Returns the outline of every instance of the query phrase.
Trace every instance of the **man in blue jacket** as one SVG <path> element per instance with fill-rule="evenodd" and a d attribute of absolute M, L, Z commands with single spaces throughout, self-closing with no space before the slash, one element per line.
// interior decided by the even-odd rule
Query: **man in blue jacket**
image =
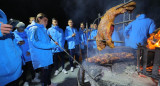
<path fill-rule="evenodd" d="M 91 32 L 90 39 L 94 39 L 90 42 L 91 46 L 91 47 L 88 53 L 91 53 L 89 54 L 91 58 L 92 56 L 97 54 L 97 45 L 95 39 L 96 41 L 97 29 L 97 24 L 95 24 L 94 23 L 93 28 Z"/>
<path fill-rule="evenodd" d="M 52 26 L 48 29 L 47 33 L 48 31 L 48 35 L 50 35 L 54 41 L 55 41 L 59 44 L 56 46 L 57 47 L 52 50 L 53 56 L 53 60 L 56 70 L 54 75 L 58 75 L 59 72 L 58 67 L 58 58 L 60 57 L 62 65 L 62 72 L 65 74 L 67 74 L 67 72 L 64 67 L 64 59 L 63 52 L 64 54 L 63 49 L 62 49 L 58 46 L 62 46 L 60 47 L 64 48 L 65 41 L 64 37 L 64 33 L 62 29 L 60 27 L 59 29 L 58 22 L 54 17 L 52 20 Z"/>
<path fill-rule="evenodd" d="M 29 17 L 29 21 L 30 25 L 34 20 L 35 22 L 35 17 Z"/>
<path fill-rule="evenodd" d="M 124 29 L 121 27 L 117 27 L 119 28 L 115 28 L 112 34 L 112 39 L 113 41 L 125 41 L 124 37 L 123 33 L 124 35 Z M 114 45 L 115 46 L 124 46 L 126 44 L 124 43 L 117 43 L 115 42 Z"/>
<path fill-rule="evenodd" d="M 94 24 L 90 24 L 90 27 L 87 29 L 89 30 L 87 34 L 88 35 L 88 39 L 90 40 L 91 38 L 91 33 L 94 28 Z M 93 45 L 92 47 L 92 41 L 89 41 L 88 42 L 88 51 L 92 50 Z M 90 54 L 89 51 L 88 54 Z M 90 55 L 89 56 L 90 58 Z"/>
<path fill-rule="evenodd" d="M 124 36 L 126 37 L 124 38 L 128 40 L 124 42 L 126 42 L 125 45 L 134 49 L 137 49 L 137 44 L 141 43 L 143 46 L 145 42 L 146 44 L 147 39 L 150 33 L 151 34 L 155 29 L 155 25 L 153 20 L 149 18 L 148 17 L 147 19 L 145 14 L 138 14 L 136 20 L 135 20 L 128 25 L 125 29 Z"/>
<path fill-rule="evenodd" d="M 5 19 L 1 19 L 2 18 L 5 16 L 7 16 L 2 12 L 4 11 L 0 10 L 0 17 L 1 15 L 0 21 L 1 22 L 0 25 L 0 53 L 1 51 L 0 58 L 0 86 L 6 86 L 4 85 L 13 86 L 19 86 L 19 79 L 17 79 L 21 76 L 22 72 L 22 63 L 21 56 L 22 54 L 20 49 L 16 43 L 14 37 L 15 36 L 11 33 L 12 29 L 11 30 L 12 26 L 7 24 L 5 23 L 7 23 Z"/>
<path fill-rule="evenodd" d="M 65 34 L 65 40 L 67 40 L 69 52 L 71 56 L 72 54 L 73 58 L 75 56 L 77 61 L 79 61 L 79 34 L 76 28 L 73 28 L 73 22 L 70 18 L 70 20 L 68 20 L 68 25 L 70 25 L 66 27 Z M 70 56 L 69 58 L 70 64 L 71 65 L 71 69 L 70 69 L 73 73 L 74 69 L 73 64 L 73 60 Z"/>
<path fill-rule="evenodd" d="M 36 24 L 29 28 L 28 35 L 29 42 L 28 40 L 31 56 L 31 58 L 34 69 L 36 69 L 40 68 L 41 70 L 41 82 L 42 86 L 53 86 L 51 82 L 51 72 L 50 65 L 53 64 L 52 51 L 52 49 L 56 47 L 57 46 L 53 43 L 51 43 L 50 39 L 47 33 L 47 28 L 46 30 L 45 25 L 47 25 L 48 21 L 48 19 L 45 14 L 41 13 L 39 13 L 36 18 Z"/>
<path fill-rule="evenodd" d="M 18 29 L 13 32 L 17 34 L 23 39 L 21 40 L 17 39 L 17 42 L 19 46 L 22 51 L 22 60 L 24 64 L 22 68 L 23 68 L 24 72 L 23 73 L 23 80 L 25 81 L 24 86 L 29 86 L 29 82 L 31 82 L 32 78 L 36 77 L 35 76 L 35 73 L 33 68 L 30 54 L 29 49 L 28 41 L 28 37 L 26 31 L 24 31 L 25 29 L 25 24 L 23 22 L 19 22 L 16 26 L 16 29 Z M 27 78 L 28 74 L 31 74 L 33 76 L 31 78 Z"/>
<path fill-rule="evenodd" d="M 82 56 L 83 61 L 87 56 L 86 57 L 87 53 L 87 35 L 86 37 L 87 34 L 85 32 L 86 30 L 83 22 L 82 24 L 81 22 L 79 31 L 80 41 L 80 45 Z"/>

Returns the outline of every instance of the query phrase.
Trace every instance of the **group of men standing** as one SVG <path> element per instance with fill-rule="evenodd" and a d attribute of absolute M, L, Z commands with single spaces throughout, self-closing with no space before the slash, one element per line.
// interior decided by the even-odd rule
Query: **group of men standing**
<path fill-rule="evenodd" d="M 12 54 L 16 54 L 11 56 L 16 57 L 15 58 L 11 58 L 12 61 L 14 59 L 14 62 L 9 62 L 6 67 L 5 63 L 4 65 L 5 66 L 0 68 L 9 68 L 1 72 L 0 81 L 0 85 L 4 85 L 8 86 L 12 85 L 13 86 L 18 86 L 19 81 L 21 77 L 22 77 L 24 81 L 25 81 L 24 86 L 29 86 L 30 79 L 29 81 L 27 78 L 27 71 L 31 71 L 30 72 L 32 76 L 32 81 L 38 81 L 39 71 L 41 75 L 40 81 L 42 85 L 43 86 L 52 86 L 55 84 L 51 83 L 51 72 L 53 68 L 53 63 L 56 70 L 54 74 L 54 75 L 58 75 L 60 71 L 58 69 L 59 58 L 60 58 L 62 67 L 62 72 L 66 74 L 68 73 L 65 68 L 64 48 L 65 42 L 66 41 L 67 41 L 69 54 L 73 57 L 75 56 L 75 61 L 76 59 L 79 63 L 80 50 L 81 48 L 82 54 L 82 58 L 85 59 L 87 52 L 86 53 L 87 45 L 87 39 L 89 38 L 89 33 L 85 33 L 85 26 L 83 22 L 82 24 L 81 22 L 79 31 L 75 28 L 73 27 L 73 23 L 72 19 L 68 20 L 68 25 L 65 30 L 65 31 L 58 26 L 58 22 L 54 17 L 52 20 L 52 25 L 48 30 L 46 27 L 48 23 L 48 19 L 46 15 L 42 13 L 39 13 L 34 20 L 34 18 L 30 19 L 31 24 L 26 27 L 24 23 L 23 22 L 19 22 L 16 26 L 16 30 L 12 32 L 12 29 L 8 29 L 9 33 L 3 32 L 2 33 L 0 38 L 3 43 L 1 44 L 6 46 L 5 47 L 1 46 L 1 48 L 9 50 L 7 51 L 3 51 L 5 52 L 3 56 L 6 60 L 7 57 L 10 58 L 10 56 L 6 56 L 8 52 L 10 55 Z M 74 67 L 73 60 L 72 58 L 68 56 L 69 57 L 70 67 L 70 71 L 72 72 L 74 71 Z M 7 24 L 1 24 L 1 28 L 2 30 L 4 25 L 8 26 L 4 28 L 12 28 L 12 26 Z M 93 29 L 93 34 L 92 31 L 90 36 L 94 35 L 95 36 L 97 35 L 96 34 Z M 8 44 L 7 42 L 5 41 L 9 41 L 12 43 Z M 22 68 L 23 70 L 23 75 L 22 72 Z M 75 67 L 79 67 L 78 65 Z M 97 29 L 96 27 L 95 30 Z M 96 37 L 91 37 L 94 38 Z M 7 49 L 10 48 L 12 49 Z M 6 62 L 8 61 L 3 61 Z M 87 37 L 88 34 L 88 38 Z"/>
<path fill-rule="evenodd" d="M 61 60 L 62 66 L 62 72 L 66 74 L 68 73 L 65 69 L 65 64 L 64 66 L 65 61 L 64 56 L 64 47 L 65 41 L 67 41 L 69 54 L 73 57 L 75 56 L 75 58 L 79 63 L 80 49 L 81 51 L 83 61 L 87 55 L 87 47 L 90 53 L 92 54 L 88 56 L 92 56 L 93 52 L 95 54 L 97 51 L 96 41 L 95 40 L 86 42 L 90 39 L 95 39 L 95 38 L 97 34 L 97 25 L 95 24 L 91 24 L 89 29 L 91 30 L 90 32 L 86 31 L 84 23 L 82 23 L 81 22 L 79 31 L 75 28 L 73 27 L 73 23 L 72 19 L 68 20 L 68 25 L 65 30 L 65 31 L 58 26 L 58 22 L 54 17 L 52 20 L 52 25 L 48 30 L 46 27 L 48 23 L 48 19 L 46 15 L 42 13 L 39 13 L 36 17 L 32 22 L 32 23 L 25 28 L 25 24 L 23 22 L 19 22 L 16 26 L 16 30 L 12 33 L 12 26 L 8 24 L 7 25 L 5 21 L 0 21 L 4 23 L 0 23 L 0 47 L 1 51 L 0 58 L 0 86 L 18 86 L 18 82 L 22 74 L 24 79 L 27 83 L 26 85 L 30 82 L 26 80 L 27 75 L 26 71 L 29 70 L 32 72 L 33 77 L 37 76 L 37 71 L 36 72 L 34 71 L 38 69 L 41 73 L 41 82 L 42 86 L 53 86 L 53 83 L 51 83 L 51 76 L 52 66 L 53 62 L 56 70 L 54 75 L 58 75 L 60 71 L 58 69 L 58 58 L 62 59 Z M 137 43 L 141 43 L 143 44 L 147 39 L 148 35 L 152 33 L 155 29 L 155 25 L 152 19 L 146 18 L 144 14 L 140 14 L 142 15 L 138 15 L 136 20 L 132 22 L 127 26 L 123 32 L 124 38 L 125 36 L 125 46 L 127 46 L 132 48 L 137 49 Z M 73 60 L 70 56 L 69 58 L 70 66 L 70 71 L 74 72 L 74 67 Z M 23 66 L 23 74 L 22 73 L 22 64 Z M 35 77 L 33 80 L 37 81 L 36 80 Z"/>

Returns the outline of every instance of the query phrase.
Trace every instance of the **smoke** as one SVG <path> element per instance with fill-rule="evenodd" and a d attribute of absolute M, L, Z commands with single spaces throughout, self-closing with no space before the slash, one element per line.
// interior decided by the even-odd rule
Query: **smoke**
<path fill-rule="evenodd" d="M 148 17 L 154 20 L 157 27 L 160 27 L 160 10 L 159 12 L 160 6 L 160 0 L 136 0 L 137 4 L 137 8 L 135 13 L 139 14 L 137 13 L 142 12 L 144 12 L 147 16 Z"/>
<path fill-rule="evenodd" d="M 113 0 L 64 0 L 60 3 L 62 3 L 62 7 L 63 7 L 65 12 L 68 17 L 68 19 L 72 19 L 74 21 L 75 25 L 77 25 L 79 26 L 80 21 L 81 22 L 86 22 L 91 23 L 98 17 L 98 13 L 100 13 L 102 16 L 106 11 L 106 10 L 110 9 L 112 7 L 120 4 L 124 2 L 124 0 L 115 0 L 117 1 Z M 137 14 L 142 12 L 144 13 L 150 18 L 154 20 L 158 28 L 160 25 L 160 14 L 159 16 L 160 12 L 160 11 L 158 11 L 160 8 L 160 0 L 133 0 L 136 1 L 137 5 L 135 10 L 132 15 L 132 19 L 136 19 L 135 18 Z M 118 21 L 122 19 L 117 17 Z M 128 1 L 130 0 L 125 0 Z"/>
<path fill-rule="evenodd" d="M 98 13 L 100 13 L 102 16 L 105 12 L 107 8 L 108 9 L 113 6 L 119 3 L 120 2 L 122 1 L 120 0 L 115 3 L 114 3 L 116 1 L 110 0 L 64 0 L 62 1 L 62 5 L 63 7 L 65 12 L 69 19 L 72 19 L 76 25 L 80 23 L 81 22 L 85 22 L 92 23 L 94 20 L 95 19 L 98 17 Z M 113 3 L 115 4 L 110 4 L 108 3 Z"/>

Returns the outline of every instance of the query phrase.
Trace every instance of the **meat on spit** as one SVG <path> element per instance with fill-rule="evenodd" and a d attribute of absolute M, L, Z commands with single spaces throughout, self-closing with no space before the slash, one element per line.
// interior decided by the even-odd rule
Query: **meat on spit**
<path fill-rule="evenodd" d="M 131 53 L 124 52 L 120 53 L 111 53 L 101 54 L 97 56 L 94 56 L 90 58 L 88 58 L 85 60 L 91 63 L 94 63 L 107 64 L 113 61 L 121 59 L 133 59 L 134 57 L 135 56 Z"/>
<path fill-rule="evenodd" d="M 98 26 L 98 32 L 96 37 L 96 41 L 98 50 L 102 50 L 107 46 L 112 47 L 110 48 L 114 48 L 114 43 L 112 41 L 111 36 L 114 29 L 114 20 L 117 15 L 122 14 L 128 11 L 128 12 L 132 12 L 135 8 L 136 4 L 134 1 L 130 1 L 129 3 L 121 4 L 111 8 L 107 11 L 106 12 L 103 17 L 102 17 L 100 22 Z M 107 41 L 102 41 L 102 40 L 106 40 Z"/>

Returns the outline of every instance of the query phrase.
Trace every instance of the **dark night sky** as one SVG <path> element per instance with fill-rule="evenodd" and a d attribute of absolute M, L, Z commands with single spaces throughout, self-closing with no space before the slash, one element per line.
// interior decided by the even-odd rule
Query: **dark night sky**
<path fill-rule="evenodd" d="M 39 12 L 45 13 L 48 17 L 49 19 L 49 23 L 47 27 L 50 27 L 51 23 L 51 18 L 55 17 L 56 18 L 57 18 L 59 22 L 59 26 L 64 29 L 65 28 L 67 24 L 67 20 L 71 18 L 76 23 L 74 23 L 76 27 L 78 27 L 80 22 L 86 22 L 90 23 L 94 21 L 95 17 L 96 19 L 98 15 L 98 13 L 104 14 L 105 11 L 110 8 L 119 4 L 123 2 L 123 0 L 1 0 L 0 3 L 0 9 L 2 9 L 6 14 L 9 20 L 9 18 L 12 18 L 17 19 L 24 22 L 24 23 L 28 24 L 28 18 L 32 16 L 36 16 Z M 137 3 L 137 7 L 135 11 L 134 12 L 133 19 L 135 18 L 135 14 L 138 12 L 143 10 L 147 15 L 149 17 L 155 20 L 156 26 L 159 27 L 160 25 L 160 0 L 135 0 Z"/>

